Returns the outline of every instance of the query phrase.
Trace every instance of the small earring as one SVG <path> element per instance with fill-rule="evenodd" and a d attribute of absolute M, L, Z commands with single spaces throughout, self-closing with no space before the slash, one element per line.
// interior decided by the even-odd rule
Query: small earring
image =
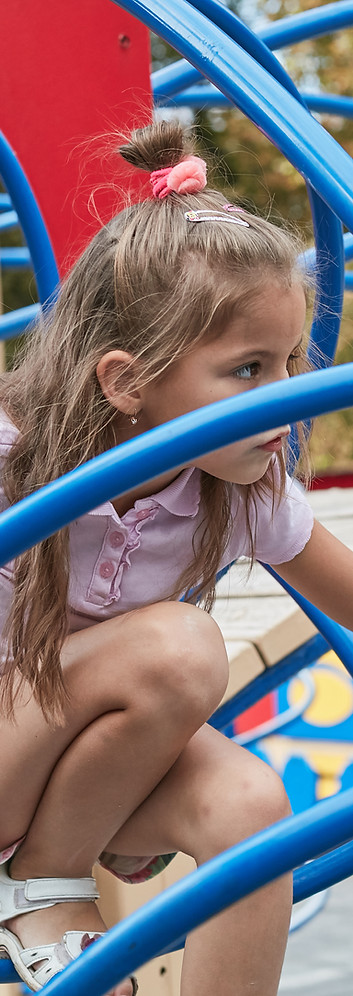
<path fill-rule="evenodd" d="M 130 414 L 130 422 L 133 426 L 137 424 L 138 420 L 138 414 L 136 408 L 131 416 Z"/>

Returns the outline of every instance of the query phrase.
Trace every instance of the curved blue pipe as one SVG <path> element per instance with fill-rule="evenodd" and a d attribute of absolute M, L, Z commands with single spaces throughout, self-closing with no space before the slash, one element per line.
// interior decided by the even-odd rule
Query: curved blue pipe
<path fill-rule="evenodd" d="M 30 331 L 38 317 L 41 310 L 40 305 L 34 304 L 18 309 L 13 310 L 0 316 L 0 341 L 10 339 L 25 332 Z"/>
<path fill-rule="evenodd" d="M 303 813 L 289 818 L 259 833 L 202 866 L 115 927 L 45 987 L 48 996 L 80 996 L 88 992 L 93 996 L 100 996 L 147 961 L 181 941 L 184 935 L 231 904 L 306 861 L 350 839 L 353 835 L 353 788 L 320 803 Z"/>
<path fill-rule="evenodd" d="M 277 662 L 275 667 L 268 667 L 216 710 L 208 722 L 212 727 L 222 732 L 240 715 L 247 709 L 256 703 L 268 693 L 295 675 L 301 670 L 311 664 L 330 649 L 329 643 L 318 633 L 308 640 L 281 660 Z"/>
<path fill-rule="evenodd" d="M 16 211 L 12 210 L 4 211 L 0 216 L 0 231 L 4 231 L 14 227 L 19 224 L 19 220 Z"/>
<path fill-rule="evenodd" d="M 234 103 L 212 85 L 201 85 L 193 85 L 164 99 L 159 97 L 157 106 L 186 106 L 198 108 L 208 108 L 212 107 L 225 108 L 232 107 Z M 353 118 L 353 98 L 332 94 L 319 94 L 309 91 L 300 91 L 300 94 L 309 110 L 319 113 L 330 114 L 347 118 Z"/>
<path fill-rule="evenodd" d="M 43 304 L 54 297 L 59 283 L 59 275 L 51 243 L 45 225 L 29 183 L 14 153 L 4 135 L 0 131 L 0 172 L 14 208 L 18 215 L 20 222 L 32 259 L 38 290 L 39 299 Z"/>
<path fill-rule="evenodd" d="M 0 266 L 2 269 L 23 268 L 31 268 L 31 259 L 29 251 L 27 247 L 22 246 L 20 247 L 8 247 L 0 248 Z"/>
<path fill-rule="evenodd" d="M 264 565 L 266 569 L 281 585 L 290 595 L 311 620 L 318 630 L 327 641 L 345 666 L 351 676 L 353 677 L 353 633 L 349 630 L 333 621 L 281 578 L 273 568 L 268 565 Z"/>
<path fill-rule="evenodd" d="M 353 2 L 349 0 L 338 0 L 324 6 L 296 14 L 271 23 L 258 32 L 257 37 L 266 44 L 269 49 L 276 50 L 315 37 L 320 37 L 353 25 Z M 185 86 L 189 86 L 200 81 L 202 75 L 195 68 L 193 74 L 189 74 L 190 65 L 183 59 L 152 74 L 152 83 L 155 95 L 167 96 L 178 92 Z M 169 72 L 172 85 L 169 92 Z"/>
<path fill-rule="evenodd" d="M 351 26 L 353 22 L 353 0 L 336 0 L 336 2 L 329 3 L 320 7 L 304 11 L 294 15 L 286 17 L 272 23 L 259 31 L 259 36 L 271 50 L 286 47 L 311 38 L 324 36 Z"/>
<path fill-rule="evenodd" d="M 306 110 L 239 46 L 228 38 L 214 24 L 210 34 L 210 24 L 206 18 L 183 0 L 168 0 L 168 16 L 161 0 L 123 0 L 120 6 L 139 18 L 178 50 L 225 94 L 230 97 L 250 119 L 255 121 L 331 207 L 334 212 L 344 221 L 348 229 L 353 229 L 352 165 L 352 160 Z"/>
<path fill-rule="evenodd" d="M 299 868 L 295 869 L 293 877 L 293 902 L 296 904 L 350 876 L 353 871 L 353 842 L 351 841 L 325 854 L 321 857 L 313 860 Z M 0 984 L 18 981 L 18 976 L 10 961 L 0 960 Z M 183 946 L 185 939 L 185 935 L 168 945 L 162 953 L 175 950 Z M 211 888 L 213 883 L 213 876 L 209 875 Z M 80 984 L 80 976 L 76 980 Z M 109 933 L 106 939 L 110 939 Z"/>
<path fill-rule="evenodd" d="M 242 49 L 255 59 L 259 64 L 289 92 L 301 101 L 300 95 L 295 85 L 281 64 L 271 52 L 266 44 L 248 28 L 244 22 L 232 11 L 228 9 L 218 0 L 188 0 L 190 6 L 199 11 L 230 38 L 240 45 Z"/>
<path fill-rule="evenodd" d="M 0 192 L 0 212 L 5 211 L 6 211 L 12 208 L 11 200 L 8 194 L 6 193 Z"/>
<path fill-rule="evenodd" d="M 130 441 L 112 449 L 46 486 L 0 515 L 0 566 L 57 530 L 113 496 L 121 495 L 173 468 L 180 468 L 193 462 L 196 457 L 237 440 L 277 427 L 285 422 L 291 423 L 329 411 L 353 406 L 353 363 L 302 375 L 264 386 L 189 413 L 151 430 Z"/>
<path fill-rule="evenodd" d="M 320 355 L 320 365 L 328 365 L 333 362 L 340 328 L 340 320 L 342 312 L 344 287 L 344 264 L 342 226 L 330 207 L 323 202 L 316 192 L 309 187 L 308 195 L 311 206 L 316 246 L 317 271 L 316 276 L 316 305 L 308 351 L 309 357 Z M 245 51 L 301 104 L 305 106 L 304 100 L 288 74 L 267 47 L 235 14 L 224 7 L 220 0 L 189 0 L 190 5 L 202 13 Z M 293 440 L 293 453 L 297 448 L 295 440 Z"/>

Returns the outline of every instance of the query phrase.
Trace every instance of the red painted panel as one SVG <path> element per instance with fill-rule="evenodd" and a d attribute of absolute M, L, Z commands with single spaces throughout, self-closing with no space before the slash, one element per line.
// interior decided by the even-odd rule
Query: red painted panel
<path fill-rule="evenodd" d="M 258 702 L 246 710 L 234 723 L 234 732 L 239 734 L 255 728 L 259 725 L 273 718 L 277 713 L 278 709 L 277 692 L 270 692 Z"/>
<path fill-rule="evenodd" d="M 50 235 L 61 273 L 65 270 L 90 239 L 101 223 L 89 210 L 89 198 L 92 191 L 96 190 L 96 206 L 101 220 L 105 221 L 121 203 L 121 192 L 129 187 L 135 200 L 142 182 L 146 184 L 146 174 L 138 175 L 121 164 L 117 173 L 117 160 L 107 153 L 107 131 L 146 123 L 151 113 L 149 40 L 146 28 L 109 0 L 59 0 L 51 4 L 46 0 L 12 0 L 3 7 L 1 19 L 2 37 L 0 68 L 1 113 L 0 126 L 23 166 L 36 196 Z"/>

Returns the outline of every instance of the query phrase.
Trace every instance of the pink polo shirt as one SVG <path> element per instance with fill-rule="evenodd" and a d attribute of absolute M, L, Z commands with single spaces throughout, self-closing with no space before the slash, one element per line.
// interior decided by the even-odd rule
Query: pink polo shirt
<path fill-rule="evenodd" d="M 70 529 L 71 566 L 69 591 L 70 625 L 71 633 L 130 610 L 168 598 L 184 569 L 193 558 L 192 542 L 194 534 L 203 517 L 200 501 L 200 471 L 193 467 L 181 472 L 176 479 L 160 492 L 136 501 L 133 507 L 120 518 L 111 503 L 107 502 L 72 523 Z M 271 497 L 256 500 L 256 509 L 251 509 L 251 520 L 255 535 L 255 559 L 276 565 L 291 560 L 304 548 L 311 534 L 313 523 L 313 514 L 303 491 L 288 477 L 285 495 L 273 517 Z M 233 508 L 234 528 L 226 551 L 219 566 L 220 569 L 242 556 L 250 554 L 242 489 L 233 485 Z M 12 563 L 0 569 L 0 633 L 6 618 L 12 598 Z M 0 412 L 0 461 L 4 458 L 18 431 L 5 415 Z M 9 505 L 0 489 L 0 512 Z"/>

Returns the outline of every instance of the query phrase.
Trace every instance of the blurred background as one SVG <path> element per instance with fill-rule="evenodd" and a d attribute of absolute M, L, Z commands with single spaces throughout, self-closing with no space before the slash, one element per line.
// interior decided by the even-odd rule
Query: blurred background
<path fill-rule="evenodd" d="M 283 156 L 250 121 L 235 109 L 214 109 L 194 110 L 179 107 L 176 111 L 164 108 L 156 112 L 164 116 L 175 113 L 184 120 L 197 125 L 201 146 L 214 161 L 214 167 L 211 171 L 212 185 L 249 207 L 274 217 L 280 215 L 299 227 L 308 246 L 313 242 L 310 208 L 303 179 Z M 352 61 L 353 57 L 353 32 L 345 30 L 326 37 L 310 40 L 276 53 L 302 93 L 309 91 L 333 93 L 353 97 Z M 325 415 L 316 420 L 311 444 L 314 473 L 353 473 L 353 410 Z M 259 30 L 270 21 L 323 5 L 323 0 L 227 0 L 225 5 L 237 13 L 254 31 Z M 29 271 L 4 271 L 1 275 L 3 310 L 13 309 L 34 303 L 37 299 L 35 280 Z M 353 360 L 353 294 L 346 293 L 337 363 Z M 330 115 L 319 115 L 322 124 L 349 153 L 353 156 L 353 135 L 352 120 Z M 158 37 L 151 35 L 152 72 L 177 59 L 176 53 Z M 2 245 L 22 245 L 21 232 L 17 228 L 0 233 Z M 19 340 L 6 343 L 6 361 L 10 366 Z"/>

